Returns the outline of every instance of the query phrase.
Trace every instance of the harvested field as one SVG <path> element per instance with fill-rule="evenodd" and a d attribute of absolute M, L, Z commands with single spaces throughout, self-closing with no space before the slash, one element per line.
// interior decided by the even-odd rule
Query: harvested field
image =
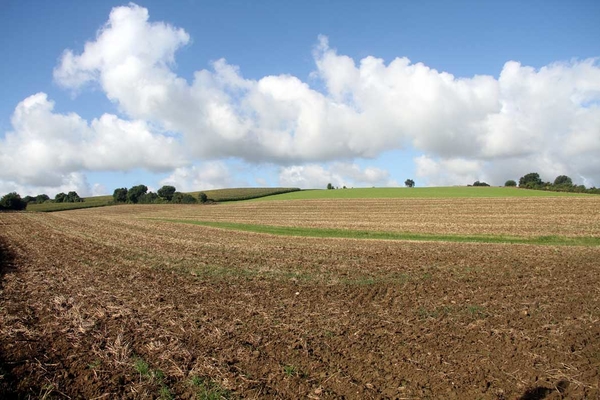
<path fill-rule="evenodd" d="M 306 224 L 318 223 L 312 212 L 351 228 L 350 209 L 372 229 L 403 229 L 402 217 L 379 217 L 387 208 L 376 200 L 344 203 L 339 210 L 330 202 L 248 203 L 206 206 L 123 206 L 46 214 L 0 214 L 1 293 L 0 298 L 0 395 L 48 398 L 198 398 L 203 395 L 218 398 L 473 398 L 496 399 L 535 398 L 597 398 L 600 394 L 600 247 L 550 246 L 297 238 L 232 231 L 139 218 L 163 217 Z M 475 222 L 483 220 L 489 225 L 494 211 L 507 218 L 523 217 L 523 234 L 593 235 L 598 233 L 598 203 L 570 198 L 566 204 L 536 199 L 537 206 L 522 199 L 504 208 L 460 200 L 443 209 L 460 212 L 438 215 L 438 228 L 428 214 L 444 206 L 440 203 L 388 202 L 388 209 L 397 209 L 421 222 L 418 229 L 446 230 L 470 210 L 472 215 L 459 228 L 488 232 Z M 500 231 L 517 234 L 516 227 L 507 224 Z"/>
<path fill-rule="evenodd" d="M 380 231 L 426 233 L 433 234 L 541 236 L 556 235 L 569 237 L 586 236 L 600 237 L 600 196 L 584 196 L 580 197 L 508 198 L 404 199 L 351 199 L 292 201 L 248 202 L 207 207 L 190 207 L 186 209 L 169 207 L 137 209 L 141 216 L 186 219 L 202 221 L 233 222 L 266 225 Z M 129 213 L 131 209 L 112 209 L 113 213 Z"/>

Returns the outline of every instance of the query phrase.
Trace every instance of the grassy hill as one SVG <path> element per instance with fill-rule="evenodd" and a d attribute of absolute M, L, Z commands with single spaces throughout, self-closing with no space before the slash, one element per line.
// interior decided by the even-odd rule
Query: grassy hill
<path fill-rule="evenodd" d="M 306 190 L 276 195 L 272 196 L 267 199 L 257 199 L 257 201 L 272 200 L 297 200 L 320 199 L 333 199 L 337 198 L 348 199 L 373 198 L 466 198 L 489 197 L 546 197 L 569 196 L 587 196 L 582 194 L 533 190 L 505 187 L 427 187 L 425 188 L 361 188 L 326 190 Z"/>
<path fill-rule="evenodd" d="M 69 210 L 76 209 L 98 207 L 106 206 L 111 204 L 113 199 L 112 195 L 103 196 L 89 197 L 83 199 L 83 202 L 73 203 L 56 203 L 28 204 L 26 211 L 43 212 L 48 212 Z"/>
<path fill-rule="evenodd" d="M 201 191 L 206 194 L 208 198 L 218 202 L 236 201 L 253 199 L 282 194 L 297 192 L 301 190 L 298 188 L 231 188 L 227 189 L 218 189 Z M 190 192 L 194 197 L 198 197 L 199 192 Z"/>

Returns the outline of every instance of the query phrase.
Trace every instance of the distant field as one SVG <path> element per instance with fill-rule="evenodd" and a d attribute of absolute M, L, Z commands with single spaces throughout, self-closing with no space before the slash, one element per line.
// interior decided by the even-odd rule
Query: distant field
<path fill-rule="evenodd" d="M 100 196 L 84 198 L 84 202 L 74 203 L 54 203 L 32 204 L 27 205 L 27 211 L 42 212 L 64 211 L 68 210 L 77 209 L 108 206 L 113 201 L 113 197 L 109 195 L 107 196 Z"/>
<path fill-rule="evenodd" d="M 257 201 L 268 200 L 296 200 L 319 199 L 333 199 L 337 198 L 344 199 L 381 198 L 473 198 L 496 197 L 551 197 L 574 196 L 588 196 L 580 194 L 557 192 L 501 187 L 428 187 L 426 188 L 361 188 L 326 190 L 306 190 L 272 196 L 267 199 L 260 199 Z"/>
<path fill-rule="evenodd" d="M 221 189 L 192 192 L 190 194 L 196 197 L 202 192 L 206 194 L 208 198 L 218 202 L 236 201 L 253 199 L 282 194 L 300 191 L 300 188 L 231 188 L 227 189 Z"/>
<path fill-rule="evenodd" d="M 247 200 L 297 191 L 301 190 L 297 188 L 233 188 L 229 189 L 222 189 L 202 191 L 207 195 L 209 199 L 220 202 Z M 55 203 L 29 204 L 26 211 L 41 212 L 46 212 L 63 211 L 77 209 L 107 206 L 112 204 L 113 197 L 109 195 L 105 196 L 100 196 L 84 198 L 84 201 L 79 203 Z M 190 194 L 197 198 L 200 192 L 191 192 Z"/>

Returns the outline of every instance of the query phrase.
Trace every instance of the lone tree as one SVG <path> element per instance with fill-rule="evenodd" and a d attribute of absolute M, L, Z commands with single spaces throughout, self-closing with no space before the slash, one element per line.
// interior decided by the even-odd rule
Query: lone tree
<path fill-rule="evenodd" d="M 542 185 L 543 183 L 538 173 L 529 173 L 519 179 L 519 187 L 534 188 Z"/>
<path fill-rule="evenodd" d="M 517 183 L 513 180 L 508 180 L 506 181 L 504 186 L 507 187 L 516 187 Z"/>
<path fill-rule="evenodd" d="M 565 175 L 559 175 L 561 176 L 557 176 L 554 182 L 554 185 L 573 186 L 573 183 L 571 178 Z"/>
<path fill-rule="evenodd" d="M 162 186 L 157 192 L 158 196 L 163 199 L 170 202 L 172 200 L 173 196 L 177 189 L 173 186 L 167 185 Z"/>
<path fill-rule="evenodd" d="M 130 203 L 136 204 L 141 196 L 147 193 L 148 189 L 147 186 L 143 185 L 138 185 L 130 188 L 127 193 L 127 201 Z"/>
<path fill-rule="evenodd" d="M 113 195 L 113 199 L 115 203 L 123 203 L 127 202 L 127 192 L 128 192 L 127 188 L 117 188 L 116 190 L 115 188 Z"/>
<path fill-rule="evenodd" d="M 334 186 L 330 183 L 327 184 L 327 189 L 330 190 L 336 189 L 334 187 Z"/>
<path fill-rule="evenodd" d="M 415 184 L 414 180 L 410 179 L 407 179 L 404 184 L 406 185 L 404 186 L 411 188 L 415 186 Z"/>
<path fill-rule="evenodd" d="M 0 209 L 7 210 L 11 210 L 18 211 L 23 210 L 27 207 L 27 203 L 21 198 L 19 194 L 15 192 L 11 192 L 3 196 L 0 200 Z"/>

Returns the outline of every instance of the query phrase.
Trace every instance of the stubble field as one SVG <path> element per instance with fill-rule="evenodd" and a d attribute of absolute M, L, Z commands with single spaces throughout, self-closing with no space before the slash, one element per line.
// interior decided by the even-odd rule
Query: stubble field
<path fill-rule="evenodd" d="M 262 202 L 203 206 L 121 206 L 46 214 L 24 213 L 0 214 L 1 293 L 0 324 L 0 394 L 5 397 L 88 398 L 481 398 L 486 399 L 597 398 L 600 394 L 600 246 L 573 246 L 340 239 L 268 235 L 167 221 L 215 221 L 280 226 L 462 235 L 470 234 L 523 236 L 600 237 L 600 200 L 589 197 L 518 199 L 375 199 Z"/>

